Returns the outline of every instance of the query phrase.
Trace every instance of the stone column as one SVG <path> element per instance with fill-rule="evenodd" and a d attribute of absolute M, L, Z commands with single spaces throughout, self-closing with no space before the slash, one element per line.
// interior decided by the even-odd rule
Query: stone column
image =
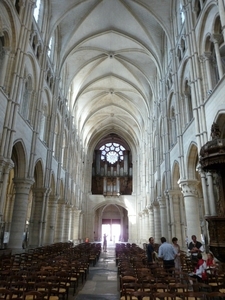
<path fill-rule="evenodd" d="M 66 204 L 65 203 L 64 219 L 64 225 L 63 232 L 62 241 L 64 242 L 68 241 L 69 237 L 69 233 L 70 217 L 70 205 Z"/>
<path fill-rule="evenodd" d="M 166 204 L 167 216 L 168 233 L 168 239 L 170 240 L 172 239 L 171 226 L 171 221 L 170 206 L 170 202 L 169 191 L 167 190 L 164 192 Z"/>
<path fill-rule="evenodd" d="M 71 217 L 70 228 L 70 232 L 69 239 L 73 241 L 74 241 L 74 228 L 75 224 L 74 220 L 75 222 L 74 215 L 75 207 L 73 206 L 71 206 Z"/>
<path fill-rule="evenodd" d="M 209 208 L 209 201 L 207 189 L 206 174 L 202 169 L 200 165 L 199 166 L 198 164 L 197 169 L 201 177 L 201 182 L 203 193 L 204 206 L 205 214 L 206 216 L 210 215 Z"/>
<path fill-rule="evenodd" d="M 175 236 L 175 227 L 174 212 L 173 197 L 173 192 L 171 191 L 168 192 L 169 199 L 169 203 L 170 219 L 170 224 L 171 234 L 171 238 Z"/>
<path fill-rule="evenodd" d="M 207 79 L 208 85 L 208 90 L 213 90 L 212 78 L 212 74 L 210 64 L 210 60 L 212 60 L 212 53 L 210 52 L 204 52 L 204 54 L 203 58 L 205 62 L 206 72 Z"/>
<path fill-rule="evenodd" d="M 0 87 L 4 87 L 4 82 L 5 78 L 6 70 L 8 63 L 10 52 L 10 50 L 4 47 L 3 46 L 2 56 L 3 58 L 1 66 L 0 77 Z M 1 57 L 1 52 L 0 55 Z"/>
<path fill-rule="evenodd" d="M 10 228 L 13 212 L 14 205 L 14 201 L 15 195 L 11 194 L 7 194 L 6 199 L 6 203 L 4 212 L 4 216 L 3 220 L 5 223 L 5 230 L 6 232 L 10 232 Z"/>
<path fill-rule="evenodd" d="M 3 216 L 5 204 L 6 205 L 8 204 L 4 202 L 7 198 L 7 189 L 9 177 L 10 170 L 13 168 L 13 163 L 10 159 L 10 162 L 3 159 L 1 160 L 0 161 L 0 223 L 4 222 L 4 216 Z"/>
<path fill-rule="evenodd" d="M 220 34 L 214 34 L 212 40 L 212 41 L 214 44 L 215 51 L 217 64 L 218 67 L 219 77 L 221 80 L 223 76 L 224 71 L 223 73 L 223 68 L 220 54 L 219 47 L 219 43 L 222 37 L 222 35 Z"/>
<path fill-rule="evenodd" d="M 48 200 L 47 211 L 46 225 L 44 237 L 44 244 L 52 244 L 54 243 L 55 229 L 56 223 L 57 205 L 58 196 L 52 195 L 50 195 Z"/>
<path fill-rule="evenodd" d="M 10 234 L 8 246 L 8 248 L 15 249 L 22 249 L 23 236 L 25 228 L 26 223 L 26 219 L 28 204 L 28 199 L 31 186 L 34 182 L 33 180 L 29 179 L 23 179 L 15 178 L 14 181 L 14 185 L 16 193 L 15 194 L 15 198 L 12 218 Z"/>
<path fill-rule="evenodd" d="M 161 235 L 165 237 L 168 241 L 168 234 L 167 215 L 166 204 L 165 199 L 164 199 L 160 197 L 158 197 L 158 199 L 160 210 L 160 215 L 161 231 Z"/>
<path fill-rule="evenodd" d="M 181 224 L 181 241 L 179 243 L 180 246 L 186 250 L 187 246 L 186 245 L 186 220 L 184 204 L 183 194 L 180 198 L 180 208 Z"/>
<path fill-rule="evenodd" d="M 154 218 L 153 207 L 151 206 L 150 205 L 148 209 L 149 211 L 149 237 L 151 237 L 155 238 L 154 232 L 155 234 L 154 222 Z"/>
<path fill-rule="evenodd" d="M 137 226 L 136 221 L 137 223 L 137 219 L 136 215 L 128 215 L 128 231 L 129 235 L 128 238 L 128 242 L 129 242 L 133 243 L 131 242 L 137 241 L 138 237 L 137 236 Z"/>
<path fill-rule="evenodd" d="M 80 239 L 79 233 L 79 229 L 80 225 L 79 227 L 80 215 L 81 211 L 76 209 L 74 209 L 73 212 L 73 239 L 75 244 L 78 244 L 79 242 L 79 237 Z"/>
<path fill-rule="evenodd" d="M 209 199 L 210 199 L 209 203 L 210 213 L 211 216 L 215 216 L 217 215 L 215 201 L 214 193 L 213 188 L 213 180 L 212 175 L 211 173 L 207 173 L 208 190 Z"/>
<path fill-rule="evenodd" d="M 120 237 L 120 241 L 124 241 L 124 215 L 121 211 L 120 215 L 121 217 L 121 226 Z"/>
<path fill-rule="evenodd" d="M 176 190 L 176 193 L 173 198 L 174 212 L 174 236 L 178 238 L 178 240 L 179 246 L 181 242 L 182 244 L 182 240 L 181 223 L 181 210 L 180 199 L 179 195 L 180 191 L 178 190 Z"/>
<path fill-rule="evenodd" d="M 81 241 L 82 242 L 83 242 L 86 236 L 85 237 L 86 233 L 85 231 L 84 233 L 84 226 L 83 222 L 84 216 L 82 211 L 81 210 L 79 217 L 79 238 Z"/>
<path fill-rule="evenodd" d="M 64 226 L 65 208 L 65 203 L 64 199 L 60 199 L 58 202 L 57 207 L 56 227 L 55 233 L 55 237 L 54 242 L 62 242 L 63 238 Z"/>
<path fill-rule="evenodd" d="M 187 234 L 189 239 L 190 239 L 192 235 L 196 235 L 197 239 L 200 239 L 201 235 L 201 231 L 199 213 L 199 206 L 198 191 L 197 193 L 198 188 L 197 187 L 199 183 L 197 180 L 184 180 L 179 182 L 179 186 L 181 187 L 184 198 L 185 211 L 187 224 Z"/>
<path fill-rule="evenodd" d="M 142 221 L 143 223 L 143 219 L 142 212 L 139 212 L 138 217 L 138 223 L 139 227 L 138 238 L 138 240 L 139 238 L 138 243 L 141 243 L 142 237 L 142 233 L 143 229 L 142 231 L 143 226 Z"/>
<path fill-rule="evenodd" d="M 145 212 L 145 239 L 148 243 L 149 236 L 150 237 L 149 235 L 150 223 L 149 215 L 149 211 L 146 207 Z"/>
<path fill-rule="evenodd" d="M 156 243 L 160 243 L 161 234 L 161 230 L 160 217 L 159 205 L 158 203 L 154 203 L 153 209 L 154 217 L 155 231 L 155 235 L 154 233 Z"/>
<path fill-rule="evenodd" d="M 43 206 L 44 204 L 44 200 L 46 189 L 44 188 L 34 188 L 32 189 L 33 193 L 32 210 L 32 214 L 30 219 L 29 236 L 29 244 L 32 248 L 40 246 L 41 242 L 39 239 L 40 234 L 41 230 L 42 216 L 42 212 L 44 208 Z"/>

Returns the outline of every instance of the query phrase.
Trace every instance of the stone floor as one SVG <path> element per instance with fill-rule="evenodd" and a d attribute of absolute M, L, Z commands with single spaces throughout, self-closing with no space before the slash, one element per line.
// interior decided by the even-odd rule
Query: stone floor
<path fill-rule="evenodd" d="M 89 272 L 86 280 L 83 285 L 80 284 L 78 288 L 75 296 L 70 295 L 68 300 L 90 300 L 94 299 L 99 300 L 119 300 L 119 286 L 115 256 L 115 244 L 108 244 L 107 252 L 101 252 L 100 258 L 95 266 L 90 265 Z"/>

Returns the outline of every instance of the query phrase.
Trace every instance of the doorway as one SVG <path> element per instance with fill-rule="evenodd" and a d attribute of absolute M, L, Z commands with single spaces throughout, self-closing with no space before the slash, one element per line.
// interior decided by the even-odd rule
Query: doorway
<path fill-rule="evenodd" d="M 103 239 L 103 235 L 106 234 L 107 236 L 107 240 L 111 242 L 116 243 L 120 241 L 121 237 L 121 225 L 119 224 L 102 224 L 102 241 Z"/>

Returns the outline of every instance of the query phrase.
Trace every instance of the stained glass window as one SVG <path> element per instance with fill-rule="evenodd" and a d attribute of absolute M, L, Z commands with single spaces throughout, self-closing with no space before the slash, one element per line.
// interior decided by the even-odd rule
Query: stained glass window
<path fill-rule="evenodd" d="M 115 162 L 123 160 L 123 152 L 125 149 L 123 146 L 117 143 L 107 143 L 100 148 L 101 152 L 101 160 L 106 161 L 107 161 L 112 164 L 116 163 Z"/>

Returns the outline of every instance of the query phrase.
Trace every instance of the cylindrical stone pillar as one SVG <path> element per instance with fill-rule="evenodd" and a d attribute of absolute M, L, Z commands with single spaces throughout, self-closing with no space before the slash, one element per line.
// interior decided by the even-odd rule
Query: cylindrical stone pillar
<path fill-rule="evenodd" d="M 28 204 L 28 198 L 31 186 L 33 184 L 33 180 L 27 179 L 22 179 L 16 178 L 14 179 L 15 191 L 16 191 L 15 196 L 14 206 L 11 225 L 10 235 L 9 239 L 8 248 L 15 249 L 22 249 L 23 236 L 24 234 L 26 219 Z"/>

